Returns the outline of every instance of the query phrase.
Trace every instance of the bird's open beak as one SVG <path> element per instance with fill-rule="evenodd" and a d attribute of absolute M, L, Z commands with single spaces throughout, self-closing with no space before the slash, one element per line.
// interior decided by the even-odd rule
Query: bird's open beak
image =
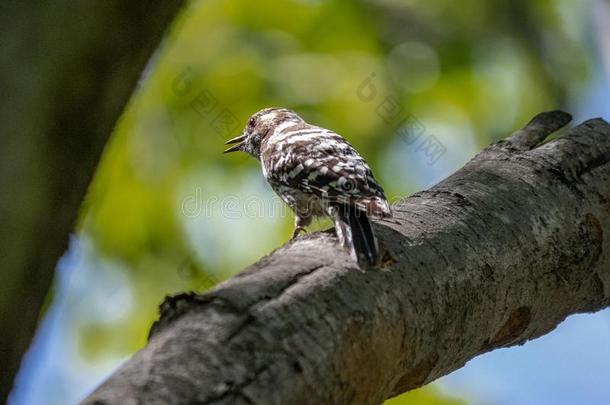
<path fill-rule="evenodd" d="M 231 139 L 225 142 L 225 145 L 232 144 L 236 144 L 231 147 L 225 150 L 223 153 L 228 153 L 241 150 L 241 147 L 243 143 L 247 136 L 245 135 L 241 135 L 239 136 Z"/>

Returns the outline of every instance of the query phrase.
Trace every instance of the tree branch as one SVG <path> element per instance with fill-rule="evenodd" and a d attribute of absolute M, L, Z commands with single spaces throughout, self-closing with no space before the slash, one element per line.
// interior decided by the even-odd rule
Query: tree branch
<path fill-rule="evenodd" d="M 114 373 L 83 404 L 372 404 L 428 383 L 460 367 L 475 356 L 500 347 L 516 345 L 550 332 L 570 314 L 595 311 L 610 305 L 610 237 L 610 194 L 610 125 L 601 119 L 587 121 L 552 142 L 539 145 L 549 133 L 568 123 L 569 115 L 559 112 L 543 113 L 508 139 L 488 147 L 456 173 L 434 187 L 403 200 L 393 206 L 396 221 L 379 223 L 374 227 L 386 252 L 382 266 L 362 272 L 341 250 L 332 233 L 324 232 L 297 238 L 204 295 L 181 294 L 162 303 L 160 320 L 153 326 L 149 343 Z"/>

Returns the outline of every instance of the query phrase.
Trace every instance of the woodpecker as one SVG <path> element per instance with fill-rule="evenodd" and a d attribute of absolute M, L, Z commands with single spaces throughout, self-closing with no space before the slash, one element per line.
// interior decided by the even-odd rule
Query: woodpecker
<path fill-rule="evenodd" d="M 339 242 L 358 263 L 372 265 L 379 261 L 379 249 L 369 218 L 382 218 L 392 216 L 382 188 L 375 179 L 369 166 L 353 147 L 341 136 L 330 130 L 309 124 L 293 111 L 285 108 L 274 107 L 262 109 L 250 117 L 241 135 L 229 140 L 224 144 L 235 144 L 223 152 L 243 151 L 260 161 L 264 177 L 279 196 L 295 213 L 293 240 L 310 224 L 313 217 L 328 216 L 333 220 Z"/>

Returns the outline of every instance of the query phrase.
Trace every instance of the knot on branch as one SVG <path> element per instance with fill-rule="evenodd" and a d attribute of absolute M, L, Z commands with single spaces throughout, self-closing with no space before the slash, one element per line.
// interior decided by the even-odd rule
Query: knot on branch
<path fill-rule="evenodd" d="M 509 345 L 518 340 L 526 340 L 524 339 L 519 339 L 524 332 L 525 332 L 531 321 L 532 317 L 531 309 L 526 306 L 522 306 L 512 312 L 504 324 L 490 341 L 486 342 L 483 346 L 483 350 L 485 351 Z"/>
<path fill-rule="evenodd" d="M 174 295 L 167 295 L 159 307 L 159 318 L 151 327 L 148 337 L 149 340 L 162 329 L 169 324 L 179 318 L 193 308 L 193 306 L 201 305 L 210 301 L 210 297 L 205 295 L 200 295 L 194 292 L 187 292 Z"/>
<path fill-rule="evenodd" d="M 508 145 L 518 150 L 529 150 L 535 147 L 545 140 L 548 136 L 566 125 L 572 120 L 572 116 L 568 113 L 558 110 L 554 111 L 544 112 L 537 115 L 523 128 L 513 133 L 507 141 Z"/>

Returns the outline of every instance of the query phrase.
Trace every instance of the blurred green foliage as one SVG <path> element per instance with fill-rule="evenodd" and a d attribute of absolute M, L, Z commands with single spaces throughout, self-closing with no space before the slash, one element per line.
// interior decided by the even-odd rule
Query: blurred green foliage
<path fill-rule="evenodd" d="M 280 105 L 296 109 L 306 120 L 341 132 L 368 159 L 390 198 L 410 193 L 419 185 L 404 179 L 403 173 L 411 168 L 400 156 L 393 167 L 388 156 L 403 147 L 396 132 L 399 121 L 379 114 L 379 105 L 390 96 L 398 102 L 401 116 L 411 115 L 446 143 L 447 153 L 440 160 L 443 174 L 462 165 L 478 148 L 506 135 L 541 110 L 562 107 L 588 76 L 578 44 L 583 28 L 568 24 L 567 14 L 585 12 L 580 2 L 540 0 L 502 2 L 393 0 L 367 1 L 328 0 L 194 1 L 182 14 L 146 71 L 136 93 L 108 145 L 83 210 L 80 232 L 93 240 L 97 256 L 120 263 L 129 280 L 134 303 L 117 320 L 93 322 L 74 319 L 86 358 L 94 361 L 110 354 L 129 354 L 144 345 L 149 326 L 164 295 L 191 289 L 204 290 L 282 244 L 288 237 L 293 219 L 264 183 L 256 162 L 246 156 L 222 155 L 223 141 L 238 133 L 250 114 L 261 108 Z M 391 404 L 457 404 L 426 388 L 387 402 Z M 372 78 L 375 98 L 367 102 L 359 91 L 367 78 Z"/>

